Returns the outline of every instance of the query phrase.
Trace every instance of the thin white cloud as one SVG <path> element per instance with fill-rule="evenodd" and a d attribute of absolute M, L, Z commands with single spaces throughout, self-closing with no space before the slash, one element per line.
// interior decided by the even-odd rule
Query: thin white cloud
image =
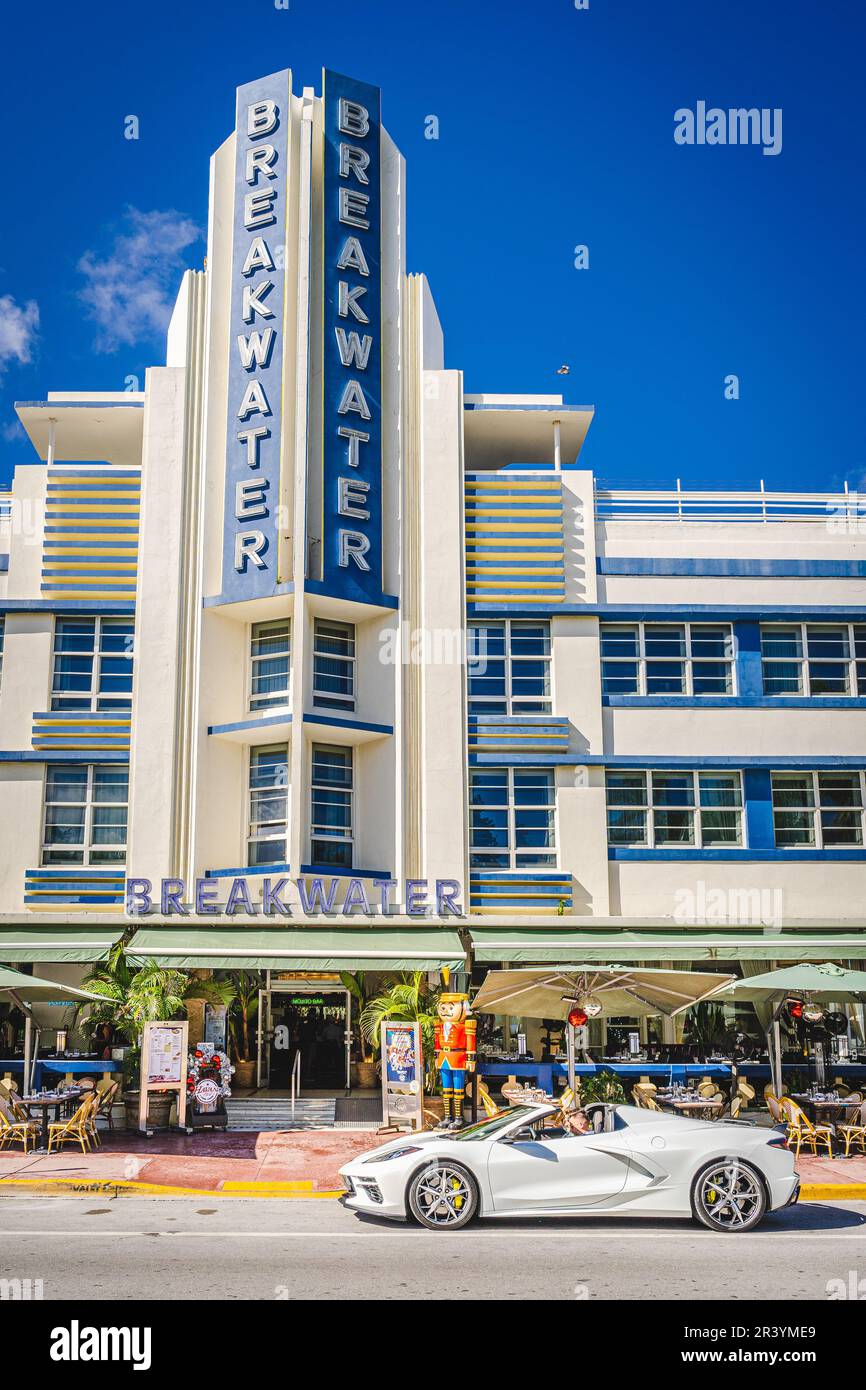
<path fill-rule="evenodd" d="M 0 436 L 5 442 L 12 443 L 23 442 L 27 437 L 22 425 L 18 418 L 11 421 L 0 426 Z"/>
<path fill-rule="evenodd" d="M 1 295 L 0 300 L 0 376 L 4 373 L 10 363 L 15 362 L 22 366 L 31 362 L 40 321 L 39 306 L 32 300 L 19 305 L 11 295 Z"/>
<path fill-rule="evenodd" d="M 173 210 L 144 212 L 130 206 L 124 214 L 124 230 L 117 233 L 107 252 L 86 251 L 76 267 L 85 280 L 77 295 L 98 328 L 94 344 L 98 351 L 110 353 L 121 347 L 160 338 L 166 330 L 181 276 L 187 265 L 187 249 L 201 237 L 201 230 L 192 220 Z"/>

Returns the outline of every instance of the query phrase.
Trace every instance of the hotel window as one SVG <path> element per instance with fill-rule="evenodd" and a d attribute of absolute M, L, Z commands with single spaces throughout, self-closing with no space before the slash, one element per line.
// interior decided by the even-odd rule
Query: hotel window
<path fill-rule="evenodd" d="M 311 857 L 314 865 L 331 868 L 351 868 L 353 861 L 353 751 L 351 747 L 313 745 L 312 755 L 311 832 Z"/>
<path fill-rule="evenodd" d="M 313 701 L 317 706 L 350 712 L 355 709 L 355 657 L 356 653 L 355 628 L 353 624 L 316 618 L 314 629 L 314 648 Z"/>
<path fill-rule="evenodd" d="M 527 869 L 556 866 L 555 841 L 555 785 L 553 772 L 544 769 L 492 768 L 470 769 L 470 866 L 476 869 Z"/>
<path fill-rule="evenodd" d="M 692 696 L 730 695 L 734 693 L 734 647 L 731 624 L 668 623 L 601 624 L 602 692 L 607 695 L 631 695 L 638 696 L 667 695 Z"/>
<path fill-rule="evenodd" d="M 251 668 L 249 705 L 251 710 L 263 710 L 287 705 L 289 700 L 290 644 L 290 622 L 286 619 L 252 624 L 251 632 Z"/>
<path fill-rule="evenodd" d="M 806 772 L 772 773 L 772 792 L 776 845 L 781 849 L 802 847 L 819 849 L 863 845 L 864 785 L 862 772 Z"/>
<path fill-rule="evenodd" d="M 762 624 L 761 637 L 764 694 L 770 696 L 797 695 L 815 697 L 866 695 L 866 625 L 842 623 L 830 624 Z"/>
<path fill-rule="evenodd" d="M 46 780 L 44 832 L 42 855 L 42 865 L 101 865 L 124 864 L 126 856 L 129 770 L 128 764 L 59 764 L 48 767 Z"/>
<path fill-rule="evenodd" d="M 610 772 L 606 774 L 608 841 L 612 846 L 701 848 L 743 845 L 742 788 L 739 772 L 690 771 L 652 772 L 636 771 Z"/>
<path fill-rule="evenodd" d="M 130 710 L 132 701 L 134 624 L 132 618 L 58 618 L 55 627 L 51 709 L 57 711 L 70 710 L 97 711 Z"/>
<path fill-rule="evenodd" d="M 467 661 L 469 708 L 471 713 L 515 715 L 522 713 L 549 713 L 551 709 L 550 688 L 550 626 L 547 621 L 504 621 L 469 623 L 467 637 Z"/>
<path fill-rule="evenodd" d="M 5 634 L 5 616 L 0 614 L 0 682 L 2 682 L 4 648 Z"/>
<path fill-rule="evenodd" d="M 287 859 L 288 783 L 288 749 L 286 745 L 252 748 L 250 759 L 249 788 L 249 828 L 247 862 L 250 867 L 285 863 Z"/>

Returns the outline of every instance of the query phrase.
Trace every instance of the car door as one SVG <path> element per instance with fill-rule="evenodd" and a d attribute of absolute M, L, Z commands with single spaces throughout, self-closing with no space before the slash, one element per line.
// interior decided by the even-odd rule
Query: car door
<path fill-rule="evenodd" d="M 488 1175 L 495 1212 L 537 1209 L 564 1209 L 592 1206 L 618 1194 L 624 1188 L 629 1170 L 629 1154 L 624 1130 L 605 1133 L 493 1142 L 488 1161 Z"/>

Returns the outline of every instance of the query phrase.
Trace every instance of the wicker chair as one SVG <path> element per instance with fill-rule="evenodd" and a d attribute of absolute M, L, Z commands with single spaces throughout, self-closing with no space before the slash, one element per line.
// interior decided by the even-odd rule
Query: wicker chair
<path fill-rule="evenodd" d="M 839 1123 L 836 1127 L 837 1133 L 844 1143 L 844 1153 L 847 1158 L 850 1154 L 851 1143 L 856 1143 L 862 1153 L 866 1154 L 866 1102 L 861 1102 L 859 1113 L 856 1121 Z"/>
<path fill-rule="evenodd" d="M 785 1097 L 782 1102 L 782 1109 L 788 1125 L 787 1142 L 789 1147 L 794 1147 L 797 1157 L 804 1143 L 811 1148 L 813 1154 L 817 1155 L 818 1144 L 826 1145 L 828 1156 L 832 1156 L 832 1143 L 834 1135 L 834 1126 L 826 1124 L 814 1125 L 799 1105 L 789 1097 Z"/>
<path fill-rule="evenodd" d="M 95 1131 L 92 1125 L 91 1113 L 96 1103 L 95 1092 L 82 1100 L 71 1119 L 53 1122 L 49 1126 L 49 1154 L 55 1147 L 59 1147 L 68 1142 L 79 1143 L 83 1153 L 89 1151 Z"/>
<path fill-rule="evenodd" d="M 37 1123 L 29 1119 L 23 1120 L 19 1119 L 5 1100 L 0 1099 L 0 1150 L 12 1144 L 21 1144 L 26 1155 L 31 1142 L 35 1148 L 40 1128 Z"/>

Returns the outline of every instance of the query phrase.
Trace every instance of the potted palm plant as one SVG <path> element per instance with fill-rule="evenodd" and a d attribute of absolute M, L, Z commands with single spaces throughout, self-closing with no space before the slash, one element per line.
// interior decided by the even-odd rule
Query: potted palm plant
<path fill-rule="evenodd" d="M 253 1046 L 253 1023 L 258 1013 L 260 981 L 256 975 L 246 971 L 234 971 L 227 978 L 234 992 L 229 1011 L 229 1031 L 235 1068 L 234 1085 L 240 1089 L 250 1089 L 255 1085 L 256 1069 L 256 1059 Z"/>
<path fill-rule="evenodd" d="M 402 977 L 378 994 L 368 1000 L 361 1013 L 360 1020 L 361 1033 L 374 1057 L 378 1055 L 380 1048 L 381 1026 L 383 1022 L 420 1022 L 421 1034 L 426 1085 L 433 1065 L 434 1053 L 434 1030 L 437 1018 L 436 1007 L 439 991 L 429 987 L 425 973 L 419 971 Z"/>
<path fill-rule="evenodd" d="M 372 996 L 367 982 L 370 977 L 364 974 L 357 975 L 341 971 L 341 980 L 343 985 L 349 992 L 356 1006 L 354 1013 L 354 1028 L 356 1032 L 359 1055 L 353 1063 L 353 1083 L 362 1089 L 374 1089 L 377 1084 L 377 1069 L 374 1048 L 365 1035 L 361 1026 L 361 1021 L 365 1008 Z"/>
<path fill-rule="evenodd" d="M 194 997 L 226 1002 L 226 987 L 224 983 L 193 978 L 183 971 L 162 968 L 153 961 L 147 961 L 139 968 L 131 967 L 120 941 L 112 949 L 106 962 L 95 967 L 85 979 L 84 987 L 101 998 L 101 1002 L 89 1002 L 81 1008 L 86 1017 L 85 1026 L 91 1033 L 101 1024 L 107 1023 L 124 1035 L 132 1045 L 124 1060 L 124 1101 L 128 1127 L 133 1128 L 138 1124 L 140 1075 L 140 1042 L 145 1022 L 165 1022 L 182 1015 L 185 1000 Z M 150 1092 L 148 1103 L 148 1124 L 155 1128 L 168 1127 L 174 1092 Z"/>

